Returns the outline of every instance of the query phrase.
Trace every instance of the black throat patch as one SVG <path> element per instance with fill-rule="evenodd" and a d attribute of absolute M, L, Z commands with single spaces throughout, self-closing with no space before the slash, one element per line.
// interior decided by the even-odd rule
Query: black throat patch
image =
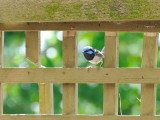
<path fill-rule="evenodd" d="M 91 54 L 88 54 L 85 52 L 83 53 L 86 59 L 88 60 L 92 60 L 94 58 L 95 54 L 96 53 Z"/>

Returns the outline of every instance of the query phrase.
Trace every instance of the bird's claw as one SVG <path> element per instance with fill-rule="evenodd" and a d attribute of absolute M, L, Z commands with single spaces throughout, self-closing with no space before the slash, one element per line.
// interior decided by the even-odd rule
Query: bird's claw
<path fill-rule="evenodd" d="M 85 68 L 88 69 L 92 68 L 92 66 L 88 66 L 88 67 Z"/>

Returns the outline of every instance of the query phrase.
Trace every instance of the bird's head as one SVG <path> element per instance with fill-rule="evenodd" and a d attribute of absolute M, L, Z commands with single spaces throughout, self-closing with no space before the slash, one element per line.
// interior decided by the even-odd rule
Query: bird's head
<path fill-rule="evenodd" d="M 91 46 L 87 46 L 83 48 L 82 52 L 87 60 L 92 60 L 93 59 L 95 55 L 95 51 L 94 48 L 90 47 Z"/>

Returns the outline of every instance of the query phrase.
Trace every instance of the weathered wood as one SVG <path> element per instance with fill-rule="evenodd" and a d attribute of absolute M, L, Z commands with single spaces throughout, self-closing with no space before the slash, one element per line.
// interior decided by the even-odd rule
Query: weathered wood
<path fill-rule="evenodd" d="M 160 69 L 154 68 L 108 68 L 104 68 L 102 69 L 98 68 L 87 70 L 83 68 L 34 68 L 0 68 L 0 83 L 58 83 L 85 83 L 132 83 L 136 84 L 143 83 L 159 84 L 160 83 L 160 79 L 159 72 L 160 74 Z"/>
<path fill-rule="evenodd" d="M 117 67 L 118 61 L 118 51 L 117 53 L 118 46 L 118 42 L 117 33 L 113 32 L 106 32 L 105 35 L 105 51 L 104 55 L 105 55 L 104 67 L 107 68 L 113 68 Z M 118 113 L 118 104 L 117 106 L 118 100 L 118 89 L 117 84 L 104 84 L 104 92 L 103 99 L 104 97 L 103 102 L 103 111 L 104 115 L 117 115 Z"/>
<path fill-rule="evenodd" d="M 8 22 L 0 23 L 0 30 L 3 31 L 29 31 L 34 30 L 38 31 L 47 30 L 56 30 L 60 31 L 69 30 L 88 31 L 118 31 L 143 32 L 147 32 L 145 31 L 152 32 L 159 32 L 160 30 L 160 20 L 150 20 L 132 21 L 134 20 L 128 21 L 123 20 L 119 21 L 94 21 L 78 22 L 74 21 L 70 22 L 33 22 L 12 22 L 14 21 L 7 23 Z"/>
<path fill-rule="evenodd" d="M 27 31 L 26 34 L 26 58 L 28 59 L 34 64 L 38 66 L 39 66 L 40 62 L 39 63 L 40 59 L 40 34 L 39 36 L 40 33 L 36 31 Z"/>
<path fill-rule="evenodd" d="M 125 0 L 127 1 L 119 0 L 84 0 L 80 1 L 76 0 L 69 0 L 65 1 L 53 0 L 38 1 L 34 0 L 25 0 L 15 1 L 7 0 L 3 1 L 1 0 L 0 3 L 0 22 L 9 21 L 7 22 L 16 21 L 68 21 L 81 21 L 98 20 L 96 21 L 103 20 L 130 20 L 134 19 L 138 20 L 143 19 L 149 19 L 151 20 L 160 18 L 160 7 L 159 9 L 160 2 L 156 0 Z"/>
<path fill-rule="evenodd" d="M 145 33 L 144 36 L 143 50 L 142 61 L 142 67 L 145 68 L 155 68 L 157 65 L 157 60 L 158 44 L 158 34 L 154 33 Z M 156 109 L 156 85 L 154 84 L 142 84 L 141 87 L 141 115 L 155 115 Z"/>
<path fill-rule="evenodd" d="M 77 56 L 76 58 L 77 52 L 77 47 L 76 32 L 72 31 L 65 31 L 63 34 L 63 67 L 66 68 L 75 68 L 76 66 L 76 62 L 77 60 L 76 61 Z M 63 114 L 67 114 L 67 115 L 71 114 L 75 114 L 76 113 L 77 105 L 78 104 L 77 101 L 77 95 L 78 93 L 76 87 L 78 87 L 74 84 L 70 84 L 66 83 L 67 84 L 63 84 L 63 111 L 62 109 Z M 69 79 L 70 79 L 70 77 L 66 78 Z"/>
<path fill-rule="evenodd" d="M 0 68 L 4 67 L 3 66 L 3 54 L 4 40 L 4 32 L 0 31 Z M 4 84 L 0 83 L 0 114 L 3 114 L 3 85 Z"/>
<path fill-rule="evenodd" d="M 37 31 L 30 31 L 26 32 L 26 58 L 28 58 L 31 62 L 39 67 L 41 67 L 40 64 L 40 33 Z M 49 83 L 39 83 L 39 96 L 40 112 L 42 114 L 52 114 L 53 112 L 53 85 Z"/>
<path fill-rule="evenodd" d="M 160 116 L 110 116 L 94 115 L 90 116 L 88 115 L 17 115 L 13 114 L 15 115 L 0 115 L 0 118 L 3 120 L 160 120 Z"/>
<path fill-rule="evenodd" d="M 53 84 L 47 83 L 40 83 L 39 86 L 39 97 L 40 111 L 41 114 L 53 114 Z"/>

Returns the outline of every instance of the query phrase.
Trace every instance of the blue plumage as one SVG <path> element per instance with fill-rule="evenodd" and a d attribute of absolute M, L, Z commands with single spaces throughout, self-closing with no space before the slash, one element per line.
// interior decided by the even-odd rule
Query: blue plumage
<path fill-rule="evenodd" d="M 94 52 L 92 51 L 89 51 L 85 53 L 89 54 L 94 54 Z"/>

